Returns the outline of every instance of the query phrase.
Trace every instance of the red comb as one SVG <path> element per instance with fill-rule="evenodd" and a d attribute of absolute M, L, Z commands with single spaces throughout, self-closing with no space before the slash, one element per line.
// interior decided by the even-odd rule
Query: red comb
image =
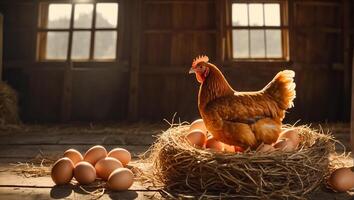
<path fill-rule="evenodd" d="M 209 58 L 208 57 L 204 55 L 205 56 L 201 55 L 203 56 L 199 56 L 194 59 L 192 65 L 192 67 L 195 67 L 198 63 L 203 62 L 208 62 L 209 60 Z"/>

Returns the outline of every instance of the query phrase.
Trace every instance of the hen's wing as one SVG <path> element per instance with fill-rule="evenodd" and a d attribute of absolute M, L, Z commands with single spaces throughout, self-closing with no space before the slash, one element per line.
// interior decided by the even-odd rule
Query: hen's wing
<path fill-rule="evenodd" d="M 294 79 L 295 73 L 290 70 L 285 70 L 278 73 L 269 84 L 259 91 L 255 92 L 236 92 L 232 95 L 221 97 L 212 101 L 207 105 L 206 109 L 216 110 L 218 114 L 224 120 L 247 123 L 251 123 L 261 118 L 270 118 L 281 121 L 285 115 L 285 110 L 293 106 L 293 101 L 296 95 Z"/>
<path fill-rule="evenodd" d="M 237 145 L 244 147 L 256 147 L 260 141 L 266 140 L 266 143 L 272 143 L 274 139 L 272 138 L 277 138 L 278 133 L 275 132 L 278 130 L 271 130 L 271 134 L 269 134 L 268 125 L 265 130 L 258 133 L 256 128 L 254 133 L 251 127 L 256 124 L 258 125 L 262 120 L 267 119 L 277 124 L 281 124 L 281 120 L 284 115 L 284 110 L 279 110 L 277 103 L 268 96 L 270 95 L 259 92 L 250 92 L 248 93 L 236 93 L 230 96 L 225 96 L 208 103 L 205 109 L 205 114 L 209 116 L 206 124 L 214 136 L 223 142 L 228 144 Z"/>
<path fill-rule="evenodd" d="M 218 115 L 221 119 L 226 121 L 233 122 L 247 123 L 248 124 L 253 123 L 259 119 L 264 118 L 269 118 L 282 119 L 284 115 L 284 111 L 279 108 L 277 102 L 273 100 L 270 96 L 262 91 L 257 92 L 237 92 L 233 95 L 221 97 L 214 100 L 208 103 L 206 107 L 206 112 L 211 112 Z"/>

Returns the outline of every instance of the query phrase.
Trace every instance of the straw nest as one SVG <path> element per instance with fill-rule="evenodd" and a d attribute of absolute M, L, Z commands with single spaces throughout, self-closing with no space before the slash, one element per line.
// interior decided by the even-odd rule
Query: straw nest
<path fill-rule="evenodd" d="M 172 127 L 159 136 L 156 142 L 151 148 L 145 158 L 146 162 L 151 164 L 151 167 L 145 170 L 144 174 L 148 181 L 161 188 L 172 198 L 188 197 L 193 198 L 197 197 L 216 198 L 226 197 L 227 198 L 235 198 L 272 199 L 276 198 L 283 199 L 304 198 L 305 195 L 317 188 L 333 169 L 332 163 L 329 159 L 330 155 L 335 152 L 335 140 L 328 134 L 321 133 L 304 126 L 295 127 L 299 132 L 302 141 L 297 149 L 292 152 L 284 152 L 280 150 L 266 153 L 262 153 L 250 150 L 249 149 L 242 153 L 212 152 L 214 151 L 203 149 L 197 149 L 189 144 L 184 136 L 188 133 L 189 125 L 178 125 Z"/>
<path fill-rule="evenodd" d="M 12 124 L 19 124 L 20 122 L 18 104 L 18 100 L 16 91 L 10 87 L 10 86 L 5 83 L 0 81 L 0 127 L 1 125 Z"/>

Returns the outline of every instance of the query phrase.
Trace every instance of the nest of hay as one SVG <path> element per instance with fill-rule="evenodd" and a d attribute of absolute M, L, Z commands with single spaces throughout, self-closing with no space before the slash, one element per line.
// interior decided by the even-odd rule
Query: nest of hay
<path fill-rule="evenodd" d="M 20 122 L 18 104 L 18 99 L 16 91 L 10 87 L 10 86 L 5 83 L 0 81 L 0 125 L 13 124 L 19 124 Z"/>
<path fill-rule="evenodd" d="M 304 126 L 297 127 L 302 140 L 297 150 L 290 152 L 284 152 L 280 150 L 264 153 L 257 152 L 250 150 L 240 153 L 214 152 L 210 150 L 196 148 L 190 145 L 185 137 L 189 129 L 189 125 L 179 125 L 170 128 L 160 136 L 150 150 L 146 162 L 151 163 L 151 169 L 145 170 L 145 176 L 153 183 L 162 187 L 171 194 L 178 194 L 178 197 L 189 197 L 202 196 L 210 198 L 214 197 L 218 198 L 222 197 L 233 198 L 237 197 L 246 198 L 262 199 L 285 198 L 302 198 L 307 194 L 317 188 L 321 183 L 329 174 L 331 170 L 330 154 L 335 153 L 335 142 L 330 135 L 321 133 Z"/>

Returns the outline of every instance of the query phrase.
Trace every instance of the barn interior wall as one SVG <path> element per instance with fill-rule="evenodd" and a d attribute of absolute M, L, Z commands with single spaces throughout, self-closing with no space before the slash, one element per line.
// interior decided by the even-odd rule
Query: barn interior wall
<path fill-rule="evenodd" d="M 299 120 L 306 121 L 348 121 L 350 113 L 351 75 L 353 40 L 354 1 L 318 0 L 305 1 L 297 0 L 288 0 L 290 61 L 256 62 L 236 62 L 229 59 L 225 53 L 225 14 L 229 0 L 175 0 L 171 1 L 149 0 L 120 1 L 121 39 L 118 62 L 100 63 L 36 62 L 36 38 L 38 11 L 38 0 L 2 0 L 0 4 L 0 12 L 4 14 L 4 41 L 3 52 L 4 72 L 3 79 L 17 90 L 20 98 L 21 116 L 26 121 L 56 121 L 124 120 L 130 118 L 141 120 L 154 120 L 171 119 L 174 113 L 183 120 L 190 120 L 198 117 L 197 102 L 198 84 L 193 76 L 187 74 L 192 59 L 199 54 L 205 54 L 220 67 L 234 88 L 239 91 L 260 89 L 271 80 L 278 71 L 284 69 L 293 69 L 296 73 L 297 95 L 294 108 L 289 111 L 286 120 L 290 122 Z"/>

